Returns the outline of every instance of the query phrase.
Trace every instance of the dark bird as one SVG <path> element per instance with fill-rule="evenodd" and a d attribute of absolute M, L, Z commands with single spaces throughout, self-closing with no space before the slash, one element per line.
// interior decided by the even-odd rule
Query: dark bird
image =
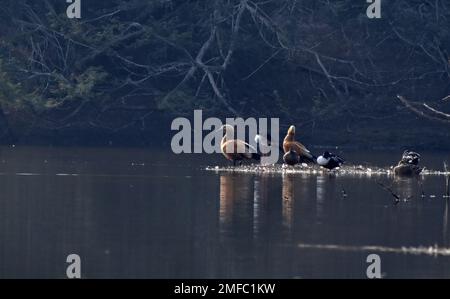
<path fill-rule="evenodd" d="M 412 151 L 405 150 L 402 155 L 402 158 L 400 162 L 404 164 L 409 164 L 418 165 L 420 161 L 420 154 L 417 153 Z"/>
<path fill-rule="evenodd" d="M 420 174 L 422 170 L 422 168 L 416 165 L 408 164 L 403 164 L 399 163 L 395 168 L 394 166 L 394 174 L 398 176 L 415 176 Z"/>
<path fill-rule="evenodd" d="M 403 152 L 402 157 L 397 166 L 394 167 L 394 174 L 398 176 L 413 176 L 421 174 L 422 168 L 418 166 L 418 165 L 420 161 L 420 156 L 418 153 L 407 150 Z"/>
<path fill-rule="evenodd" d="M 295 153 L 295 151 L 291 149 L 283 155 L 283 160 L 285 164 L 290 165 L 292 166 L 297 164 L 300 163 L 300 157 L 296 151 Z"/>
<path fill-rule="evenodd" d="M 299 156 L 299 162 L 309 162 L 316 163 L 316 158 L 304 145 L 299 142 L 295 141 L 295 126 L 291 125 L 288 130 L 287 134 L 284 139 L 283 144 L 283 149 L 284 153 L 288 153 L 291 150 L 296 152 Z"/>
<path fill-rule="evenodd" d="M 227 139 L 227 136 L 234 136 L 234 128 L 230 125 L 225 125 L 220 128 L 223 129 L 223 133 L 224 135 L 221 141 L 221 151 L 225 158 L 233 162 L 234 167 L 238 160 L 240 165 L 243 160 L 249 160 L 254 159 L 252 160 L 260 161 L 261 157 L 256 151 L 256 149 L 249 144 L 241 140 L 237 139 Z"/>
<path fill-rule="evenodd" d="M 323 155 L 319 156 L 317 159 L 317 163 L 321 166 L 330 170 L 335 169 L 333 168 L 340 167 L 345 161 L 345 160 L 337 155 L 334 154 L 327 151 L 325 151 Z"/>

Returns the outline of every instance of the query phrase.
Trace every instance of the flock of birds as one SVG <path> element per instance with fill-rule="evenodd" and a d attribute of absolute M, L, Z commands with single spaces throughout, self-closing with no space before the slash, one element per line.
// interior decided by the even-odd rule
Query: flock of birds
<path fill-rule="evenodd" d="M 292 166 L 298 164 L 309 163 L 316 164 L 328 170 L 332 170 L 341 166 L 346 161 L 341 157 L 328 151 L 317 157 L 301 143 L 295 140 L 295 126 L 290 126 L 281 146 L 271 139 L 269 134 L 266 138 L 260 135 L 255 135 L 255 141 L 258 148 L 256 149 L 249 144 L 242 140 L 236 139 L 228 139 L 227 136 L 234 136 L 234 128 L 228 124 L 221 127 L 224 135 L 221 141 L 221 151 L 225 158 L 233 162 L 234 167 L 237 161 L 240 165 L 245 160 L 253 160 L 260 161 L 263 155 L 260 147 L 278 146 L 283 153 L 283 160 L 285 164 Z M 420 156 L 418 153 L 407 150 L 404 151 L 401 159 L 394 168 L 394 174 L 402 176 L 412 176 L 420 174 L 423 168 L 419 167 Z"/>

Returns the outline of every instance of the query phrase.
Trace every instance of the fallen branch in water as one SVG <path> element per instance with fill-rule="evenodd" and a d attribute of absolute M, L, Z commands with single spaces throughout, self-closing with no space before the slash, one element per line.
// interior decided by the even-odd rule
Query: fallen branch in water
<path fill-rule="evenodd" d="M 379 181 L 377 181 L 377 184 L 382 187 L 382 188 L 390 193 L 395 199 L 394 201 L 394 205 L 397 205 L 400 201 L 400 196 L 393 192 L 392 189 L 386 186 L 382 183 Z"/>

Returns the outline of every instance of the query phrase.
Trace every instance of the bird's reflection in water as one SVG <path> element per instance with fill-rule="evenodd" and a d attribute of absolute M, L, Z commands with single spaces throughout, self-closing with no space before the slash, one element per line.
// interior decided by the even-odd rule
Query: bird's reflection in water
<path fill-rule="evenodd" d="M 222 236 L 238 236 L 245 237 L 249 239 L 258 240 L 267 238 L 267 234 L 273 233 L 281 237 L 291 238 L 295 220 L 295 198 L 300 199 L 308 199 L 308 195 L 311 195 L 310 190 L 312 182 L 311 178 L 292 174 L 283 174 L 281 178 L 281 187 L 279 184 L 279 178 L 268 175 L 256 175 L 254 176 L 242 174 L 225 173 L 220 175 L 220 201 L 219 216 L 220 232 Z M 317 197 L 317 210 L 318 218 L 322 217 L 322 207 L 325 195 L 324 186 L 326 183 L 327 177 L 318 178 Z"/>
<path fill-rule="evenodd" d="M 255 176 L 254 181 L 254 186 L 253 209 L 253 237 L 256 238 L 258 237 L 266 215 L 267 202 L 268 196 L 268 182 L 270 178 L 264 174 L 260 176 Z"/>
<path fill-rule="evenodd" d="M 445 206 L 443 216 L 443 238 L 444 246 L 447 247 L 449 246 L 448 235 L 448 222 L 449 206 L 449 202 L 447 199 L 445 202 Z"/>
<path fill-rule="evenodd" d="M 291 174 L 283 174 L 282 179 L 282 215 L 283 223 L 284 227 L 291 231 L 293 223 L 294 201 L 294 176 Z"/>
<path fill-rule="evenodd" d="M 241 232 L 245 232 L 247 228 L 245 223 L 249 219 L 253 219 L 253 205 L 250 201 L 252 197 L 250 192 L 251 188 L 251 176 L 235 174 L 222 174 L 220 177 L 220 207 L 219 211 L 220 231 L 222 233 L 234 232 L 239 231 L 232 229 L 236 226 L 239 230 L 239 226 L 242 228 Z M 249 229 L 253 229 L 251 225 Z"/>
<path fill-rule="evenodd" d="M 327 177 L 323 176 L 317 176 L 316 181 L 316 217 L 318 222 L 320 223 L 323 218 L 324 210 L 323 212 L 324 207 L 324 203 L 326 194 L 326 190 L 325 186 Z"/>
<path fill-rule="evenodd" d="M 234 178 L 230 175 L 220 175 L 220 199 L 219 218 L 221 226 L 227 222 L 231 217 L 233 207 L 234 195 L 234 186 L 235 182 Z"/>
<path fill-rule="evenodd" d="M 419 177 L 395 177 L 393 182 L 396 187 L 399 196 L 403 199 L 411 199 L 414 197 L 420 197 L 421 194 L 423 194 L 423 186 L 422 179 Z"/>

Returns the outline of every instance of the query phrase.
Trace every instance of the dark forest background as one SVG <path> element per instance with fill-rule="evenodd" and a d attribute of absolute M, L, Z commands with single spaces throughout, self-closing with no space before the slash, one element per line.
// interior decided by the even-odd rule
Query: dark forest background
<path fill-rule="evenodd" d="M 202 109 L 205 117 L 279 117 L 284 130 L 291 124 L 297 125 L 298 138 L 308 144 L 378 147 L 404 147 L 450 149 L 450 100 L 444 100 L 450 93 L 450 2 L 446 0 L 382 0 L 382 19 L 369 19 L 366 14 L 367 4 L 365 0 L 196 0 L 188 1 L 166 0 L 82 0 L 82 19 L 68 19 L 66 15 L 66 0 L 0 0 L 0 143 L 151 145 L 168 142 L 173 134 L 170 130 L 170 121 L 177 116 L 192 117 L 194 109 Z"/>

